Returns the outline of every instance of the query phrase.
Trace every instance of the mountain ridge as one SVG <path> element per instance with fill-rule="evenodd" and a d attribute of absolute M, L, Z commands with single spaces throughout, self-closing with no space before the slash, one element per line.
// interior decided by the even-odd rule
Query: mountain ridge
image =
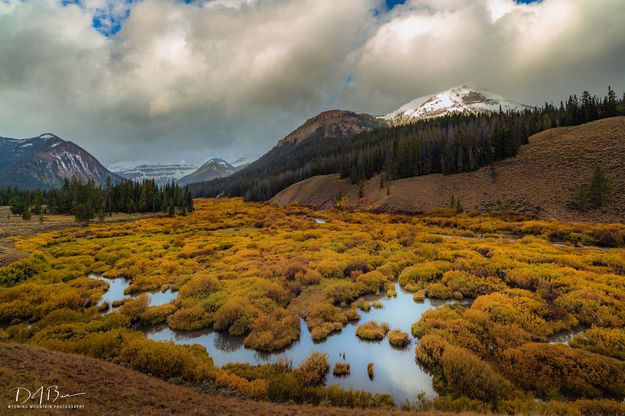
<path fill-rule="evenodd" d="M 235 166 L 220 158 L 212 158 L 197 169 L 189 174 L 178 179 L 178 184 L 183 185 L 187 185 L 223 177 L 228 176 L 236 172 L 246 165 Z"/>
<path fill-rule="evenodd" d="M 308 119 L 302 124 L 282 139 L 277 142 L 276 146 L 282 146 L 286 144 L 299 144 L 313 137 L 327 138 L 330 137 L 345 137 L 374 129 L 385 127 L 386 123 L 378 118 L 368 114 L 345 110 L 336 109 L 324 111 Z"/>
<path fill-rule="evenodd" d="M 108 166 L 113 172 L 125 178 L 138 182 L 145 180 L 154 180 L 159 186 L 163 186 L 172 182 L 176 182 L 183 177 L 196 170 L 198 168 L 192 165 L 183 163 L 163 164 L 157 164 L 143 163 L 135 165 L 132 167 L 125 166 L 121 163 Z"/>
<path fill-rule="evenodd" d="M 82 181 L 93 180 L 100 184 L 104 184 L 109 177 L 114 180 L 121 180 L 119 176 L 111 172 L 105 167 L 92 155 L 84 149 L 71 141 L 65 140 L 51 133 L 45 133 L 38 136 L 24 139 L 0 137 L 0 187 L 16 186 L 27 189 L 48 189 L 61 186 L 64 180 L 75 177 Z"/>

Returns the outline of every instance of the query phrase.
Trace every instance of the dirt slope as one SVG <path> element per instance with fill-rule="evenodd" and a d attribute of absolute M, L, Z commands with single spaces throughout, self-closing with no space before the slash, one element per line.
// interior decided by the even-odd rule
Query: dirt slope
<path fill-rule="evenodd" d="M 361 410 L 276 404 L 199 393 L 188 387 L 176 385 L 103 361 L 72 354 L 59 353 L 23 345 L 0 343 L 0 415 L 72 415 L 107 416 L 216 415 L 322 416 L 342 416 L 355 415 L 376 416 L 409 414 L 399 411 Z M 48 386 L 57 384 L 61 394 L 87 393 L 86 395 L 60 399 L 56 403 L 85 406 L 77 409 L 10 409 L 6 406 L 15 404 L 15 387 L 21 387 L 34 390 L 41 385 Z M 408 413 L 414 416 L 444 415 L 438 412 Z M 465 416 L 474 415 L 473 413 L 464 413 Z"/>
<path fill-rule="evenodd" d="M 605 222 L 625 222 L 625 117 L 614 117 L 574 127 L 551 129 L 530 137 L 530 143 L 522 147 L 516 157 L 501 161 L 473 172 L 450 175 L 439 174 L 395 180 L 390 183 L 390 195 L 380 187 L 379 177 L 374 178 L 367 183 L 364 190 L 364 198 L 358 198 L 358 189 L 346 180 L 340 180 L 336 174 L 314 177 L 293 185 L 275 196 L 271 202 L 280 205 L 296 202 L 312 205 L 321 208 L 328 208 L 334 205 L 338 194 L 347 197 L 347 207 L 356 208 L 422 212 L 448 206 L 451 194 L 459 198 L 465 209 L 496 210 L 517 210 L 537 214 L 540 218 Z M 580 213 L 567 209 L 567 205 L 582 184 L 588 182 L 596 165 L 604 168 L 610 180 L 611 197 L 607 207 L 586 213 Z"/>

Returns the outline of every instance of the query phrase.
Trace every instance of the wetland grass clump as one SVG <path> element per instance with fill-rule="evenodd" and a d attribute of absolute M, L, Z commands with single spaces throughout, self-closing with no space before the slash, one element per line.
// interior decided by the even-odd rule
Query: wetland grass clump
<path fill-rule="evenodd" d="M 333 371 L 333 375 L 339 377 L 348 376 L 350 373 L 350 364 L 345 362 L 343 363 L 339 363 L 337 362 L 334 367 Z"/>
<path fill-rule="evenodd" d="M 357 337 L 363 340 L 370 341 L 379 341 L 383 340 L 389 329 L 387 322 L 379 323 L 375 321 L 371 321 L 357 327 L 356 332 Z"/>
<path fill-rule="evenodd" d="M 413 300 L 418 303 L 420 303 L 424 302 L 425 298 L 425 291 L 424 289 L 416 291 L 413 295 Z"/>
<path fill-rule="evenodd" d="M 388 340 L 391 346 L 398 348 L 404 348 L 410 343 L 410 339 L 407 333 L 400 330 L 391 330 L 388 334 Z"/>

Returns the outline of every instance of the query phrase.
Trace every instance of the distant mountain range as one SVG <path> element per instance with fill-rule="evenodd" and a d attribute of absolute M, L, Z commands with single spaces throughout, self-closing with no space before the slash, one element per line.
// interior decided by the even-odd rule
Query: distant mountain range
<path fill-rule="evenodd" d="M 70 141 L 64 140 L 53 134 L 46 133 L 36 137 L 25 139 L 16 139 L 0 137 L 0 187 L 17 187 L 25 189 L 49 189 L 62 186 L 64 179 L 75 177 L 83 181 L 92 179 L 101 184 L 106 183 L 106 178 L 111 177 L 114 181 L 121 178 L 107 169 L 93 156 L 84 149 Z"/>
<path fill-rule="evenodd" d="M 378 116 L 342 110 L 325 111 L 309 119 L 278 142 L 274 148 L 255 162 L 239 165 L 240 160 L 231 164 L 221 159 L 211 159 L 199 168 L 186 164 L 115 163 L 106 168 L 93 156 L 77 145 L 51 134 L 20 140 L 0 137 L 0 187 L 15 186 L 26 188 L 51 188 L 60 186 L 65 178 L 77 177 L 82 180 L 92 179 L 102 184 L 108 176 L 116 180 L 123 178 L 139 181 L 152 178 L 160 185 L 175 181 L 183 185 L 192 185 L 198 195 L 216 195 L 225 191 L 229 194 L 244 194 L 251 183 L 270 177 L 279 177 L 280 186 L 288 186 L 295 177 L 301 178 L 318 173 L 313 166 L 304 166 L 310 152 L 319 152 L 313 148 L 318 141 L 347 139 L 363 133 L 413 123 L 420 120 L 454 114 L 474 114 L 525 109 L 530 107 L 512 101 L 487 91 L 462 85 L 437 94 L 418 98 L 383 116 Z M 221 182 L 208 186 L 202 185 L 216 180 Z"/>
<path fill-rule="evenodd" d="M 181 164 L 151 164 L 145 163 L 136 165 L 126 162 L 112 164 L 108 166 L 111 171 L 124 178 L 139 182 L 146 180 L 154 180 L 160 187 L 173 181 L 176 182 L 183 177 L 189 175 L 198 168 L 189 164 L 179 163 Z"/>
<path fill-rule="evenodd" d="M 235 166 L 222 159 L 214 158 L 208 161 L 198 168 L 192 165 L 183 163 L 175 164 L 153 164 L 143 163 L 136 166 L 129 162 L 120 162 L 107 166 L 111 171 L 124 178 L 139 182 L 145 180 L 154 180 L 160 186 L 173 182 L 183 185 L 211 180 L 217 178 L 227 176 L 239 170 L 247 164 L 242 164 Z M 236 162 L 242 162 L 244 159 L 240 159 Z"/>
<path fill-rule="evenodd" d="M 189 185 L 189 184 L 207 181 L 214 179 L 228 176 L 236 172 L 247 165 L 234 166 L 220 158 L 213 158 L 192 173 L 181 178 L 177 181 L 181 185 Z"/>

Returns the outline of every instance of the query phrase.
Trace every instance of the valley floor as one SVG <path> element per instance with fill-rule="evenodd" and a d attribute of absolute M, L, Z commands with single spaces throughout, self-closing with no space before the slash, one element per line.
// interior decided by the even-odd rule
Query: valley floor
<path fill-rule="evenodd" d="M 0 268 L 0 342 L 0 361 L 0 387 L 4 387 L 3 405 L 8 404 L 7 386 L 57 384 L 68 394 L 85 390 L 94 397 L 87 414 L 107 415 L 216 414 L 385 414 L 394 401 L 379 390 L 356 391 L 325 383 L 325 377 L 331 370 L 327 356 L 309 351 L 310 357 L 296 365 L 283 361 L 268 365 L 251 365 L 233 361 L 218 363 L 204 347 L 161 342 L 147 338 L 142 330 L 159 324 L 180 332 L 206 329 L 235 338 L 250 351 L 272 353 L 301 341 L 303 324 L 314 342 L 323 342 L 364 317 L 364 312 L 376 306 L 370 296 L 398 297 L 398 284 L 410 302 L 459 300 L 419 314 L 407 312 L 408 328 L 362 325 L 357 336 L 386 344 L 386 329 L 401 329 L 406 333 L 388 332 L 412 340 L 416 346 L 403 351 L 427 369 L 438 397 L 428 401 L 411 388 L 411 404 L 420 409 L 578 416 L 625 414 L 625 233 L 625 225 L 562 223 L 443 211 L 427 216 L 384 214 L 335 210 L 319 212 L 298 204 L 281 208 L 268 204 L 246 203 L 239 199 L 194 200 L 195 210 L 187 215 L 164 216 L 62 229 L 17 238 L 14 247 L 29 256 Z M 129 283 L 112 313 L 103 313 L 102 299 L 116 281 Z M 373 373 L 386 367 L 400 377 L 407 371 L 371 357 L 371 373 L 363 379 L 381 382 Z M 166 382 L 179 382 L 247 400 L 202 395 Z M 177 294 L 168 303 L 150 304 L 150 293 L 167 292 Z M 269 404 L 267 400 L 311 404 L 315 407 Z M 576 332 L 567 344 L 554 340 L 565 332 Z M 380 408 L 380 412 L 341 409 L 337 407 Z"/>
<path fill-rule="evenodd" d="M 35 215 L 32 216 L 31 220 L 25 221 L 20 216 L 11 214 L 9 206 L 0 206 L 0 267 L 23 258 L 27 257 L 27 254 L 19 250 L 15 249 L 14 244 L 16 237 L 22 237 L 74 227 L 78 225 L 73 216 L 69 215 L 46 214 L 41 218 Z M 154 216 L 154 214 L 134 214 L 116 213 L 111 216 L 107 216 L 104 221 L 106 223 L 125 221 L 129 221 Z"/>

